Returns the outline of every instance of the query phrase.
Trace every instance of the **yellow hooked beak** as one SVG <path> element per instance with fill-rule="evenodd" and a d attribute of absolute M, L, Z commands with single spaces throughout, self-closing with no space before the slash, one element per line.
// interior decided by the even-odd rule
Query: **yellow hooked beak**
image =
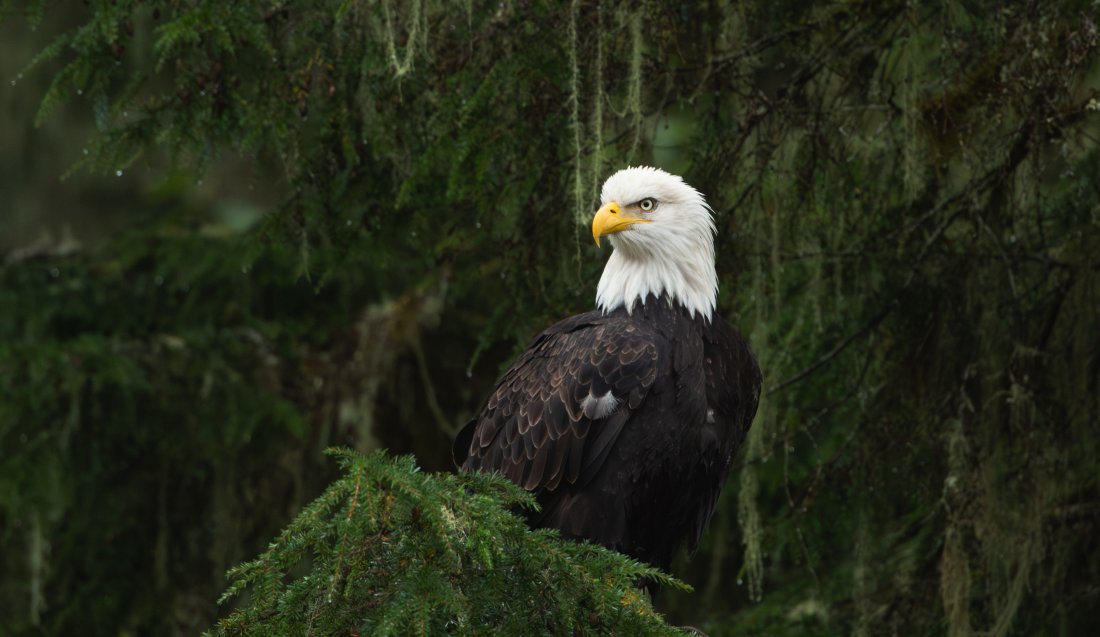
<path fill-rule="evenodd" d="M 652 220 L 629 216 L 621 212 L 618 202 L 613 201 L 599 208 L 592 222 L 592 232 L 595 243 L 599 248 L 601 236 L 620 232 L 637 223 L 650 223 Z"/>

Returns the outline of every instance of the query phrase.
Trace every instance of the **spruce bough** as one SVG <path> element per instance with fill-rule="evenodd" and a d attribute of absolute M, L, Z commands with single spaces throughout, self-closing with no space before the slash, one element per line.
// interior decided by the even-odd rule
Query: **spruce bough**
<path fill-rule="evenodd" d="M 572 635 L 581 634 L 678 635 L 683 633 L 665 623 L 633 583 L 645 577 L 682 590 L 689 587 L 658 570 L 598 546 L 562 540 L 554 530 L 529 530 L 515 509 L 537 507 L 531 495 L 495 474 L 454 475 L 422 473 L 411 456 L 393 458 L 380 451 L 365 455 L 348 450 L 332 450 L 345 474 L 305 508 L 260 557 L 230 570 L 231 585 L 220 601 L 241 597 L 241 605 L 207 635 L 467 635 L 474 634 Z"/>

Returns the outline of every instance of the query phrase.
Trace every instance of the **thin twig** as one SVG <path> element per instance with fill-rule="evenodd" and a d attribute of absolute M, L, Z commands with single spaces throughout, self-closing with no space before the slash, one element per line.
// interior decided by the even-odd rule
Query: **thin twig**
<path fill-rule="evenodd" d="M 830 351 L 810 365 L 799 372 L 767 390 L 767 394 L 772 394 L 802 380 L 827 363 L 841 353 L 854 341 L 879 325 L 898 305 L 896 299 L 889 303 L 861 328 L 841 341 Z"/>

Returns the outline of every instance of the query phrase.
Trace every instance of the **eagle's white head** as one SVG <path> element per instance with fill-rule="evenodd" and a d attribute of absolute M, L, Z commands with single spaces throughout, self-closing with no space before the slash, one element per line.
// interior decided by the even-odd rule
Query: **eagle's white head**
<path fill-rule="evenodd" d="M 606 265 L 597 289 L 597 307 L 605 313 L 624 305 L 629 314 L 637 302 L 643 302 L 650 293 L 659 296 L 666 294 L 675 302 L 682 304 L 693 316 L 697 313 L 709 320 L 716 305 L 717 279 L 714 262 L 714 236 L 716 231 L 710 208 L 702 195 L 679 177 L 653 167 L 631 167 L 619 171 L 606 180 L 602 188 L 601 207 L 593 219 L 592 232 L 598 246 L 602 236 L 608 235 L 614 250 Z"/>

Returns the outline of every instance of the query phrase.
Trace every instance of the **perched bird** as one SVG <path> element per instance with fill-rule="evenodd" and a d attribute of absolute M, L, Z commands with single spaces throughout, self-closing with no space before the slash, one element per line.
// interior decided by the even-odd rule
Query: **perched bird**
<path fill-rule="evenodd" d="M 464 471 L 496 471 L 535 494 L 543 509 L 530 520 L 536 526 L 558 528 L 564 537 L 586 539 L 667 570 L 679 545 L 685 542 L 694 550 L 711 517 L 734 455 L 751 424 L 758 405 L 761 373 L 745 339 L 715 312 L 717 288 L 714 251 L 715 223 L 703 196 L 679 177 L 653 167 L 631 167 L 613 174 L 602 187 L 602 204 L 591 225 L 597 246 L 605 235 L 614 248 L 597 287 L 596 310 L 566 319 L 538 334 L 498 383 L 478 417 L 464 428 L 453 445 L 456 464 Z"/>

